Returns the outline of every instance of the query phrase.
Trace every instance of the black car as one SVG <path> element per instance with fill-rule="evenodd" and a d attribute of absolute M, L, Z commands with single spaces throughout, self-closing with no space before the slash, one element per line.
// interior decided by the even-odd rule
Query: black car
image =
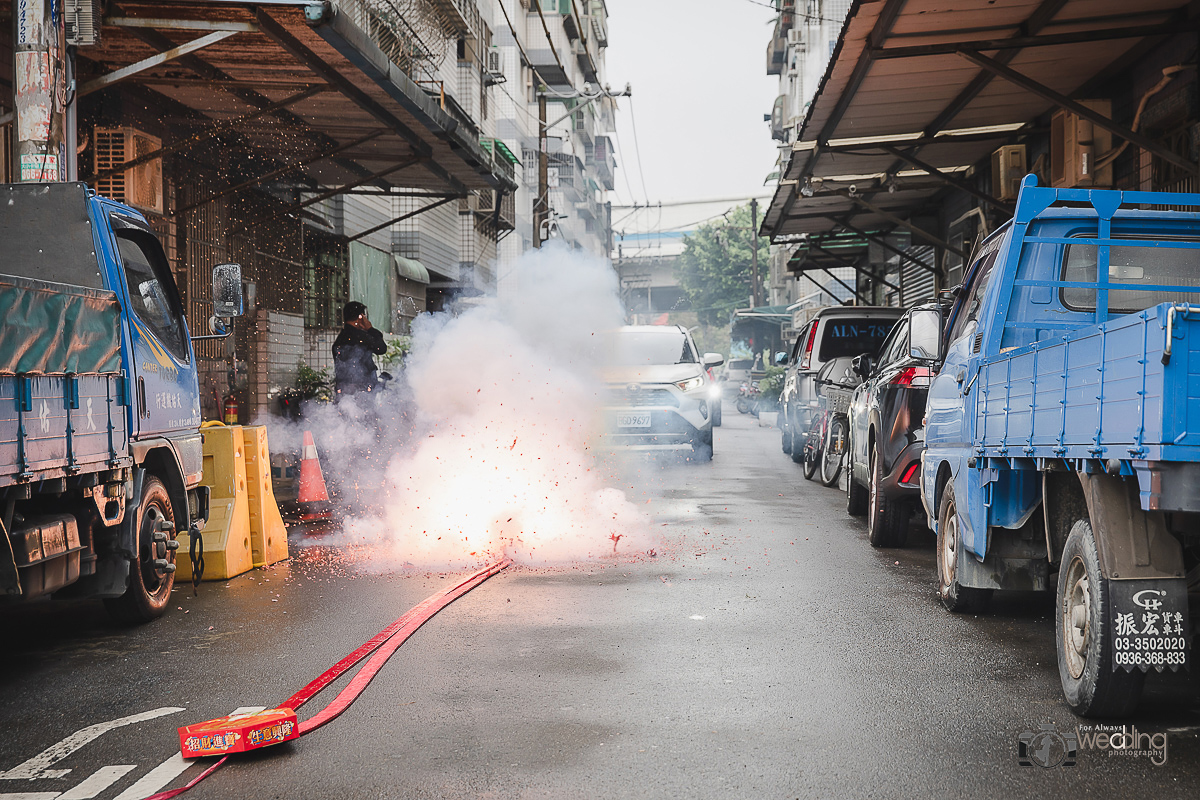
<path fill-rule="evenodd" d="M 911 357 L 909 348 L 910 310 L 896 325 L 876 355 L 863 354 L 855 359 L 856 370 L 865 378 L 855 391 L 849 410 L 849 443 L 846 462 L 847 512 L 854 516 L 867 515 L 869 541 L 874 547 L 900 546 L 905 544 L 910 517 L 920 496 L 921 457 L 924 445 L 923 421 L 931 372 L 929 363 Z M 937 308 L 936 303 L 914 308 Z"/>

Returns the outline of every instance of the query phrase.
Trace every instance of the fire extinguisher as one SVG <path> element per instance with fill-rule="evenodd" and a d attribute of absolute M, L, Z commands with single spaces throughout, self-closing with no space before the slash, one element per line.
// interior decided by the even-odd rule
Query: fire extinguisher
<path fill-rule="evenodd" d="M 227 396 L 224 402 L 223 409 L 224 423 L 227 425 L 234 425 L 238 424 L 238 417 L 239 409 L 238 402 L 235 396 L 231 394 Z"/>

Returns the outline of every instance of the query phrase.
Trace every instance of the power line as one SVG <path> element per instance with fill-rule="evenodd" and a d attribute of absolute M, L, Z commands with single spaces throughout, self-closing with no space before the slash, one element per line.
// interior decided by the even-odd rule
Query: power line
<path fill-rule="evenodd" d="M 748 202 L 752 199 L 769 200 L 774 195 L 768 194 L 766 195 L 756 195 L 701 199 L 674 201 L 660 201 L 653 205 L 667 207 L 712 204 L 728 202 Z M 620 209 L 629 208 L 633 209 L 649 207 L 636 204 L 629 205 L 613 204 L 613 209 Z"/>
<path fill-rule="evenodd" d="M 632 98 L 630 98 L 629 109 L 632 131 L 633 131 L 639 174 L 644 196 L 649 206 L 649 197 L 644 178 L 644 173 L 640 153 L 640 148 L 637 131 L 635 115 L 633 109 Z"/>

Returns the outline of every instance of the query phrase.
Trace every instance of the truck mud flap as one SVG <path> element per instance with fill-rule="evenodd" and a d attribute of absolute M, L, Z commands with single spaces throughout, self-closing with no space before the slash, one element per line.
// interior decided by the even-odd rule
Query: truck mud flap
<path fill-rule="evenodd" d="M 1121 669 L 1131 672 L 1136 668 L 1146 672 L 1153 668 L 1160 673 L 1165 668 L 1176 672 L 1182 667 L 1190 670 L 1190 623 L 1188 617 L 1188 600 L 1186 579 L 1146 579 L 1142 580 L 1109 580 L 1108 628 L 1111 632 L 1112 666 L 1114 671 Z"/>

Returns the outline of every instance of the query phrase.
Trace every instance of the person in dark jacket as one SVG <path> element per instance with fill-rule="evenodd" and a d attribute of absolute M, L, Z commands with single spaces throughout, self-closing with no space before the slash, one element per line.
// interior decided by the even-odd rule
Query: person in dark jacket
<path fill-rule="evenodd" d="M 378 382 L 377 368 L 371 354 L 382 355 L 388 351 L 382 333 L 372 327 L 364 303 L 353 301 L 346 304 L 343 311 L 344 326 L 332 347 L 334 362 L 334 383 L 337 396 L 376 391 Z"/>

